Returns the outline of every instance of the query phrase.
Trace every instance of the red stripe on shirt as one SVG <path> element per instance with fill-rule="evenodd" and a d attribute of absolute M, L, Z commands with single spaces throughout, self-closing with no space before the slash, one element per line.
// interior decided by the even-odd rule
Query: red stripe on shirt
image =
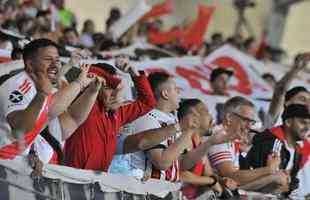
<path fill-rule="evenodd" d="M 58 156 L 56 152 L 53 150 L 53 154 L 51 158 L 48 163 L 51 164 L 59 164 Z"/>
<path fill-rule="evenodd" d="M 211 155 L 209 156 L 211 160 L 212 159 L 213 159 L 219 156 L 224 155 L 230 155 L 231 157 L 231 152 L 227 151 L 222 151 L 224 152 L 219 152 Z"/>
<path fill-rule="evenodd" d="M 219 157 L 215 159 L 211 159 L 213 160 L 211 161 L 215 163 L 222 160 L 228 160 L 226 159 L 231 160 L 232 160 L 232 157 L 230 156 L 221 156 L 223 157 Z"/>
<path fill-rule="evenodd" d="M 28 89 L 28 88 L 32 86 L 31 85 L 28 81 L 22 88 L 19 89 L 23 92 L 21 93 L 26 93 L 24 91 Z"/>
<path fill-rule="evenodd" d="M 25 134 L 23 139 L 4 146 L 5 147 L 0 148 L 0 159 L 13 159 L 18 155 L 19 155 L 28 148 L 29 145 L 33 142 L 36 137 L 40 132 L 44 126 L 44 125 L 47 121 L 48 108 L 51 103 L 52 99 L 52 94 L 50 94 L 46 99 L 44 105 L 43 103 L 42 111 L 39 115 L 38 119 L 35 124 L 35 127 L 30 131 Z"/>
<path fill-rule="evenodd" d="M 28 87 L 25 89 L 24 89 L 23 93 L 24 95 L 28 93 L 30 91 L 31 87 L 31 85 L 28 86 L 30 87 Z"/>
<path fill-rule="evenodd" d="M 18 89 L 22 89 L 28 82 L 29 84 L 28 79 L 26 79 L 21 86 L 20 85 Z"/>

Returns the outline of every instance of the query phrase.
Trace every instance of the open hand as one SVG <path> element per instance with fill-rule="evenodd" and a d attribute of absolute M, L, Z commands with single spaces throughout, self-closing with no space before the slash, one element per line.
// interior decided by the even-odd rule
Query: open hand
<path fill-rule="evenodd" d="M 90 83 L 94 80 L 95 76 L 94 74 L 90 74 L 88 73 L 90 66 L 90 64 L 83 64 L 80 66 L 81 72 L 78 77 L 77 80 L 81 85 L 82 89 L 86 88 Z"/>
<path fill-rule="evenodd" d="M 305 68 L 306 67 L 310 60 L 310 52 L 305 53 L 299 54 L 295 57 L 295 59 L 294 64 L 295 68 L 301 70 Z"/>
<path fill-rule="evenodd" d="M 94 76 L 93 80 L 91 82 L 91 84 L 90 82 L 88 89 L 89 87 L 90 91 L 95 93 L 99 91 L 102 85 L 105 85 L 105 81 L 106 82 L 104 78 L 100 77 L 99 77 L 95 75 L 90 74 L 89 76 L 88 74 L 89 77 Z"/>

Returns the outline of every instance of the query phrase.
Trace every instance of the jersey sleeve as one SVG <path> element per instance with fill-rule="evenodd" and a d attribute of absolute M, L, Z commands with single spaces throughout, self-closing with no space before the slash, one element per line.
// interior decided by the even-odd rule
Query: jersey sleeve
<path fill-rule="evenodd" d="M 142 132 L 148 130 L 158 128 L 162 127 L 161 126 L 157 121 L 148 116 L 148 114 L 145 115 L 139 118 L 132 123 L 132 131 L 134 134 Z"/>
<path fill-rule="evenodd" d="M 233 162 L 233 157 L 230 146 L 230 143 L 225 143 L 223 144 L 215 145 L 209 148 L 208 154 L 210 161 L 213 166 L 215 166 L 221 163 L 226 161 L 230 161 Z"/>
<path fill-rule="evenodd" d="M 8 80 L 0 86 L 0 108 L 5 117 L 10 113 L 14 111 L 26 109 L 36 94 L 36 90 L 34 84 L 31 79 L 27 76 L 22 74 L 19 74 L 13 77 Z"/>

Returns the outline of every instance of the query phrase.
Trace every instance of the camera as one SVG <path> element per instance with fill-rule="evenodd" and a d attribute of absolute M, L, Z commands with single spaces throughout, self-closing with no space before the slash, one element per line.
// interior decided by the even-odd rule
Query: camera
<path fill-rule="evenodd" d="M 243 9 L 253 7 L 257 6 L 256 5 L 256 4 L 254 0 L 234 0 L 234 4 L 236 8 L 237 7 L 239 9 Z"/>

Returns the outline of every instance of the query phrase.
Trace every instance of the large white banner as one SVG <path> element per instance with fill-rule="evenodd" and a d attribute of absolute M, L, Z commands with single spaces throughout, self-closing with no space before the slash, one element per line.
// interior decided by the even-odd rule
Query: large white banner
<path fill-rule="evenodd" d="M 147 61 L 134 63 L 139 69 L 143 69 L 149 72 L 164 71 L 174 76 L 178 86 L 181 88 L 181 98 L 198 98 L 202 100 L 206 103 L 216 122 L 220 122 L 221 118 L 220 112 L 223 108 L 223 104 L 229 97 L 216 96 L 212 95 L 209 78 L 212 69 L 217 67 L 213 64 L 206 65 L 200 57 L 183 57 L 181 58 L 168 58 L 155 61 Z M 267 110 L 269 105 L 269 101 L 264 101 L 256 100 L 256 98 L 267 98 L 271 96 L 271 90 L 267 84 L 260 77 L 260 76 L 251 69 L 248 69 L 247 65 L 238 65 L 238 67 L 235 71 L 236 76 L 230 83 L 230 96 L 240 95 L 248 97 L 254 102 L 258 110 Z M 251 93 L 247 92 L 251 90 Z"/>
<path fill-rule="evenodd" d="M 267 98 L 272 96 L 272 90 L 268 84 L 262 79 L 260 74 L 254 69 L 259 67 L 264 64 L 260 62 L 244 53 L 228 45 L 226 45 L 211 53 L 204 61 L 207 67 L 212 68 L 219 66 L 232 69 L 235 72 L 232 81 L 231 85 L 232 89 L 237 91 L 245 95 L 251 96 L 255 98 Z"/>
<path fill-rule="evenodd" d="M 255 73 L 261 75 L 265 73 L 270 73 L 277 79 L 275 80 L 280 80 L 285 74 L 292 66 L 287 66 L 283 64 L 279 63 L 275 63 L 270 61 L 263 62 L 259 61 L 252 57 L 228 45 L 226 45 L 211 53 L 205 60 L 205 64 L 213 63 L 220 66 L 231 67 L 237 70 L 236 76 L 240 80 L 239 84 L 246 84 L 249 80 L 254 85 L 259 87 L 265 85 L 262 81 L 262 79 L 255 79 Z M 309 88 L 310 86 L 310 69 L 308 65 L 308 69 L 302 71 L 296 76 L 291 85 L 291 87 L 298 86 L 303 86 Z M 244 78 L 244 73 L 239 68 L 245 69 L 248 74 L 250 74 L 249 79 Z M 250 92 L 251 91 L 244 88 L 242 90 Z M 254 95 L 260 97 L 258 93 Z M 255 93 L 259 91 L 255 90 Z"/>
<path fill-rule="evenodd" d="M 212 95 L 212 90 L 210 86 L 210 82 L 209 78 L 212 70 L 213 69 L 218 67 L 217 63 L 223 58 L 214 54 L 207 58 L 205 62 L 199 57 L 193 57 L 171 58 L 162 59 L 155 61 L 147 61 L 134 63 L 141 69 L 144 69 L 150 72 L 155 71 L 165 71 L 175 76 L 177 83 L 181 88 L 183 93 L 187 95 L 193 94 L 198 95 Z M 229 65 L 229 69 L 230 68 L 234 69 L 235 74 L 232 78 L 229 84 L 229 93 L 231 96 L 238 95 L 243 95 L 248 96 L 252 98 L 267 98 L 271 97 L 272 91 L 265 81 L 251 68 L 246 64 L 238 64 L 236 60 L 234 63 L 236 65 Z M 223 65 L 219 65 L 223 67 L 228 67 Z"/>

